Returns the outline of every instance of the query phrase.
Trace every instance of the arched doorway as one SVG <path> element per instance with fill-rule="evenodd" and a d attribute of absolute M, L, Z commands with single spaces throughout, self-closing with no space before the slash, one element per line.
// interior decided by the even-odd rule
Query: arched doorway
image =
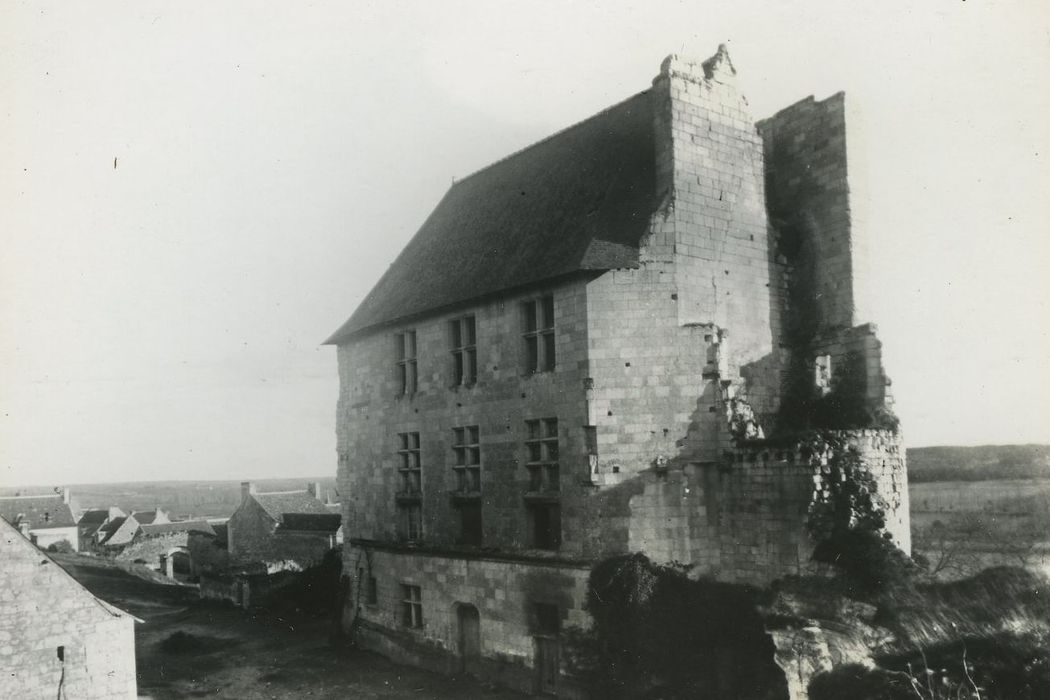
<path fill-rule="evenodd" d="M 460 662 L 460 672 L 468 674 L 475 674 L 481 654 L 480 633 L 480 618 L 478 610 L 474 605 L 465 603 L 456 603 L 457 632 L 457 649 Z"/>

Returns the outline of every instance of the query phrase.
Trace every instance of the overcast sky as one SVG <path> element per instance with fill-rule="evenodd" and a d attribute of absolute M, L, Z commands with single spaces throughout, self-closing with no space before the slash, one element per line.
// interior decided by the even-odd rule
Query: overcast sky
<path fill-rule="evenodd" d="M 726 42 L 757 119 L 805 97 L 845 91 L 865 116 L 872 269 L 879 284 L 875 312 L 909 445 L 1050 442 L 1050 349 L 1047 271 L 1050 267 L 1050 14 L 1040 2 L 694 2 L 467 3 L 5 2 L 0 19 L 0 485 L 51 484 L 116 480 L 254 478 L 335 473 L 335 350 L 319 344 L 346 319 L 453 180 L 648 87 L 664 56 L 675 51 L 705 58 Z"/>

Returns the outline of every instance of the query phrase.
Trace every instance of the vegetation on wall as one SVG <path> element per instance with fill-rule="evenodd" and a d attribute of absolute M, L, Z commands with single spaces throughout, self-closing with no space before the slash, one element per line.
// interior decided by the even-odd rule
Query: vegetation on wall
<path fill-rule="evenodd" d="M 867 399 L 867 378 L 864 357 L 858 353 L 852 352 L 846 355 L 834 370 L 829 393 L 818 394 L 813 389 L 811 359 L 806 353 L 800 353 L 795 360 L 789 374 L 790 379 L 777 418 L 777 426 L 780 431 L 799 432 L 814 430 L 844 430 L 881 429 L 896 432 L 899 428 L 899 420 L 890 408 L 883 406 L 873 406 Z"/>
<path fill-rule="evenodd" d="M 834 431 L 817 431 L 803 441 L 802 453 L 819 469 L 820 479 L 806 521 L 806 528 L 815 545 L 813 559 L 836 567 L 842 573 L 844 581 L 855 597 L 866 599 L 896 584 L 908 581 L 918 570 L 918 565 L 892 542 L 892 536 L 884 530 L 888 506 L 879 491 L 876 479 L 866 467 L 858 449 L 850 443 L 848 436 Z"/>
<path fill-rule="evenodd" d="M 611 558 L 597 565 L 591 572 L 586 605 L 594 623 L 589 630 L 571 629 L 565 634 L 570 670 L 581 679 L 595 698 L 658 698 L 729 697 L 760 700 L 787 697 L 783 674 L 773 663 L 773 646 L 755 606 L 758 592 L 750 587 L 689 578 L 682 565 L 656 565 L 641 553 Z"/>

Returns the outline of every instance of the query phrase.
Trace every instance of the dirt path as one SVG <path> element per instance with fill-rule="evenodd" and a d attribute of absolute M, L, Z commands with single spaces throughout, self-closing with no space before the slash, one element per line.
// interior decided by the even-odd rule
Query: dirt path
<path fill-rule="evenodd" d="M 242 610 L 196 600 L 196 591 L 191 588 L 163 585 L 139 579 L 123 571 L 83 557 L 63 557 L 59 562 L 95 594 L 145 621 L 135 626 L 139 696 L 159 699 L 197 697 L 236 698 L 317 698 L 369 700 L 408 698 L 519 700 L 523 695 L 479 685 L 469 679 L 454 679 L 397 665 L 369 652 L 330 646 L 328 640 L 333 628 L 330 619 Z"/>

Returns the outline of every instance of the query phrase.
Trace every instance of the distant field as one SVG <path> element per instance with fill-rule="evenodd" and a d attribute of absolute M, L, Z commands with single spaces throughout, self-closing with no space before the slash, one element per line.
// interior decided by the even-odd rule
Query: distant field
<path fill-rule="evenodd" d="M 1010 513 L 1026 513 L 1037 507 L 1050 508 L 1050 478 L 1040 479 L 1029 479 L 966 481 L 947 481 L 910 483 L 909 490 L 912 512 L 941 512 L 980 511 Z"/>
<path fill-rule="evenodd" d="M 82 509 L 116 506 L 127 512 L 152 509 L 159 507 L 180 518 L 205 517 L 229 517 L 241 502 L 240 481 L 153 481 L 98 484 L 72 484 L 68 486 L 76 506 Z M 304 490 L 309 482 L 319 482 L 323 488 L 331 492 L 333 500 L 338 501 L 334 477 L 304 477 L 290 479 L 267 479 L 254 481 L 260 491 Z M 20 488 L 0 487 L 0 495 L 14 495 L 19 492 L 25 495 L 51 492 L 50 488 L 24 487 Z"/>
<path fill-rule="evenodd" d="M 1026 444 L 1019 445 L 949 446 L 909 448 L 907 454 L 910 481 L 914 483 L 927 482 L 1001 480 L 1014 479 L 1050 479 L 1050 445 Z"/>

